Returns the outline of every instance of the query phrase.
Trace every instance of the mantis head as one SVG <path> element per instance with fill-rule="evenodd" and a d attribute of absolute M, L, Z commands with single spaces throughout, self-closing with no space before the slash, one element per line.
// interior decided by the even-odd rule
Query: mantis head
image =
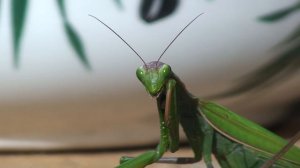
<path fill-rule="evenodd" d="M 142 83 L 147 91 L 151 96 L 156 97 L 160 94 L 166 83 L 170 77 L 172 72 L 170 66 L 164 63 L 156 61 L 152 61 L 152 62 L 146 64 L 140 67 L 136 70 L 136 74 L 138 78 Z"/>
<path fill-rule="evenodd" d="M 201 15 L 204 13 L 202 13 L 198 15 L 185 26 L 175 37 L 168 45 L 156 61 L 151 61 L 153 62 L 146 63 L 143 59 L 131 45 L 130 45 L 116 32 L 110 27 L 106 24 L 94 16 L 90 15 L 89 15 L 97 20 L 111 31 L 131 49 L 141 60 L 144 64 L 144 65 L 138 68 L 136 72 L 136 74 L 138 78 L 142 83 L 145 87 L 148 92 L 151 96 L 156 97 L 160 94 L 164 87 L 166 83 L 170 77 L 172 73 L 171 68 L 170 66 L 159 61 L 167 50 L 185 29 L 192 23 Z"/>

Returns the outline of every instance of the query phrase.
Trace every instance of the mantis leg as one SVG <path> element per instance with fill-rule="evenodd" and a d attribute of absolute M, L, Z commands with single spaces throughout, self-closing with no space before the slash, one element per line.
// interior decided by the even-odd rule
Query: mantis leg
<path fill-rule="evenodd" d="M 161 97 L 158 97 L 157 102 L 160 120 L 160 142 L 156 149 L 157 150 L 152 150 L 144 153 L 135 158 L 129 157 L 122 157 L 120 160 L 121 165 L 118 166 L 118 168 L 142 168 L 159 160 L 162 156 L 168 149 L 170 147 L 171 151 L 175 151 L 178 149 L 179 139 L 179 121 L 178 116 L 176 113 L 175 86 L 176 82 L 174 80 L 170 80 L 167 85 L 167 90 L 166 95 L 162 95 Z"/>
<path fill-rule="evenodd" d="M 159 160 L 164 153 L 166 151 L 167 151 L 169 143 L 168 136 L 169 138 L 169 131 L 167 127 L 165 126 L 165 122 L 162 121 L 161 124 L 161 139 L 159 144 L 155 150 L 148 151 L 134 158 L 128 157 L 122 157 L 120 160 L 120 165 L 116 167 L 119 168 L 143 168 L 148 165 L 153 163 Z"/>
<path fill-rule="evenodd" d="M 207 167 L 208 168 L 213 168 L 211 157 L 212 151 L 213 141 L 213 137 L 214 131 L 213 129 L 208 123 L 204 122 L 202 126 L 202 131 L 204 132 L 203 145 L 203 155 L 204 161 Z"/>
<path fill-rule="evenodd" d="M 169 141 L 170 139 L 170 144 L 169 148 L 171 152 L 175 152 L 178 150 L 179 146 L 179 115 L 177 111 L 177 98 L 176 85 L 176 81 L 172 79 L 170 80 L 169 80 L 166 86 L 167 92 L 166 90 L 165 107 L 162 107 L 163 104 L 160 102 L 164 102 L 160 100 L 157 101 L 159 111 L 164 114 L 164 122 L 165 120 L 167 126 L 169 129 L 170 136 Z"/>
<path fill-rule="evenodd" d="M 202 118 L 196 109 L 189 109 L 192 111 L 188 111 L 181 116 L 181 123 L 182 125 L 189 142 L 192 148 L 194 153 L 195 161 L 199 161 L 203 156 L 205 164 L 208 168 L 212 168 L 211 156 L 212 152 L 213 140 L 214 131 L 212 127 Z"/>

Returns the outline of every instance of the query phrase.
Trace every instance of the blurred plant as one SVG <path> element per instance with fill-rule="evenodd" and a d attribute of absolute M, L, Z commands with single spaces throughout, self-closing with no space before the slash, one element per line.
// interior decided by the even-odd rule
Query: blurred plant
<path fill-rule="evenodd" d="M 280 10 L 274 12 L 270 14 L 260 17 L 260 20 L 268 22 L 277 21 L 278 21 L 284 18 L 285 17 L 286 17 L 290 14 L 291 14 L 296 11 L 300 9 L 300 3 L 298 2 L 286 8 L 284 8 Z"/>
<path fill-rule="evenodd" d="M 14 63 L 15 67 L 19 66 L 20 55 L 19 53 L 22 35 L 23 33 L 26 16 L 29 0 L 11 0 L 11 15 L 13 34 L 13 47 Z M 78 57 L 83 64 L 87 69 L 90 69 L 90 65 L 86 56 L 84 48 L 82 43 L 79 37 L 76 32 L 72 27 L 67 17 L 65 6 L 65 1 L 63 0 L 57 0 L 58 8 L 59 6 L 59 11 L 62 17 L 64 28 L 69 41 L 72 47 L 75 51 Z"/>
<path fill-rule="evenodd" d="M 300 26 L 299 24 L 295 31 L 291 33 L 288 37 L 274 47 L 276 47 L 284 50 L 276 56 L 273 60 L 262 67 L 248 74 L 241 78 L 239 83 L 231 89 L 222 93 L 215 95 L 209 97 L 212 98 L 218 98 L 237 95 L 254 89 L 261 89 L 271 85 L 280 81 L 284 81 L 283 79 L 289 77 L 298 70 L 300 69 Z M 267 23 L 271 23 L 280 21 L 300 9 L 300 3 L 298 2 L 291 6 L 260 17 L 259 20 Z"/>
<path fill-rule="evenodd" d="M 62 0 L 57 0 L 57 1 L 59 8 L 61 16 L 62 16 L 64 25 L 65 31 L 68 37 L 69 41 L 79 57 L 79 58 L 83 64 L 84 64 L 86 68 L 90 68 L 90 65 L 87 59 L 83 46 L 79 37 L 75 31 L 72 27 L 69 21 L 68 21 L 66 12 L 64 2 L 66 1 Z"/>
<path fill-rule="evenodd" d="M 289 77 L 294 72 L 300 68 L 300 43 L 299 39 L 300 35 L 300 24 L 293 33 L 275 47 L 285 48 L 276 58 L 264 66 L 242 77 L 237 85 L 231 89 L 222 93 L 212 96 L 213 98 L 237 95 L 250 90 L 267 86 L 284 77 Z M 142 0 L 140 8 L 140 16 L 146 23 L 152 23 L 168 16 L 174 13 L 179 5 L 179 0 Z M 28 3 L 29 0 L 11 0 L 11 11 L 12 19 L 14 58 L 14 65 L 18 68 L 20 59 L 19 56 L 20 44 L 25 22 Z M 57 0 L 58 7 L 63 21 L 63 25 L 68 39 L 71 45 L 81 62 L 87 69 L 91 68 L 85 52 L 84 47 L 78 35 L 68 20 L 65 5 L 65 0 Z M 260 17 L 259 20 L 270 23 L 279 21 L 287 17 L 291 14 L 300 9 L 300 3 L 299 2 L 288 7 L 264 16 Z M 114 0 L 121 10 L 123 7 L 121 0 Z M 1 0 L 0 1 L 0 8 L 1 6 Z"/>
<path fill-rule="evenodd" d="M 12 0 L 11 3 L 11 10 L 12 20 L 13 38 L 13 45 L 14 51 L 13 49 L 14 59 L 14 63 L 17 68 L 19 64 L 19 57 L 20 43 L 23 31 L 24 24 L 26 16 L 27 7 L 28 1 L 26 0 Z"/>

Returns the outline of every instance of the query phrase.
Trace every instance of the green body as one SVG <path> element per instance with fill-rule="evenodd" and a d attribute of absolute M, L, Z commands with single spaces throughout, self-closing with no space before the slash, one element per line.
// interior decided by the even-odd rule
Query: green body
<path fill-rule="evenodd" d="M 194 154 L 194 161 L 198 161 L 203 158 L 208 168 L 212 167 L 211 160 L 211 154 L 214 154 L 222 168 L 258 168 L 267 160 L 287 144 L 287 141 L 256 124 L 244 118 L 217 104 L 200 100 L 189 93 L 186 89 L 184 85 L 172 71 L 169 65 L 155 61 L 147 64 L 137 69 L 137 76 L 151 96 L 156 97 L 160 121 L 161 136 L 160 141 L 156 149 L 151 151 L 146 152 L 135 158 L 123 157 L 120 162 L 119 168 L 142 168 L 160 160 L 163 154 L 168 150 L 174 152 L 178 150 L 179 146 L 179 123 L 183 128 Z M 294 145 L 280 160 L 278 160 L 273 167 L 284 168 L 300 168 L 300 149 Z"/>

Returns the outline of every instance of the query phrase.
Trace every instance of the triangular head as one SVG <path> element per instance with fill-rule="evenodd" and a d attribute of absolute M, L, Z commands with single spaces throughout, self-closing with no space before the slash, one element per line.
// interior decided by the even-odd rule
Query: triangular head
<path fill-rule="evenodd" d="M 138 78 L 142 83 L 145 87 L 146 90 L 151 96 L 156 97 L 160 94 L 165 85 L 172 73 L 171 68 L 170 66 L 164 63 L 156 61 L 152 61 L 138 68 L 137 67 L 136 74 Z"/>

